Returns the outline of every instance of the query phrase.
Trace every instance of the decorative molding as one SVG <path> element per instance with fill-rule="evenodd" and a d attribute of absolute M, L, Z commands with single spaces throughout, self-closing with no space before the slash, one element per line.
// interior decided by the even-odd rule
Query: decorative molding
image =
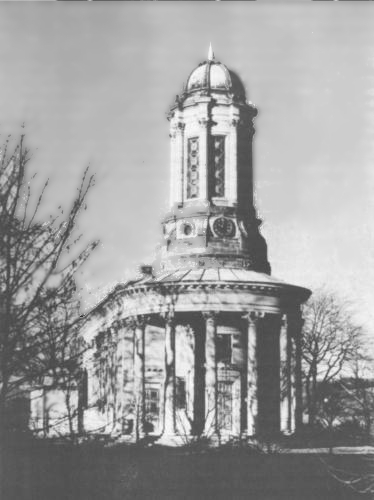
<path fill-rule="evenodd" d="M 198 198 L 199 194 L 199 181 L 200 159 L 200 145 L 198 137 L 193 137 L 189 138 L 188 137 L 187 146 L 187 199 Z"/>
<path fill-rule="evenodd" d="M 210 149 L 209 153 L 210 157 L 210 161 L 209 184 L 209 198 L 215 197 L 224 198 L 225 194 L 225 185 L 226 181 L 225 177 L 225 163 L 226 135 L 212 135 L 210 138 Z"/>
<path fill-rule="evenodd" d="M 201 117 L 198 121 L 199 124 L 202 128 L 206 128 L 212 126 L 217 125 L 217 121 L 216 123 L 211 117 Z"/>
<path fill-rule="evenodd" d="M 235 282 L 218 282 L 195 282 L 159 283 L 157 282 L 135 285 L 122 292 L 127 295 L 139 295 L 147 293 L 153 289 L 156 292 L 162 288 L 162 295 L 168 293 L 179 292 L 208 291 L 224 290 L 237 291 L 250 291 L 255 293 L 278 297 L 282 296 L 286 291 L 288 292 L 290 288 L 295 288 L 291 285 L 273 284 L 268 285 L 255 283 L 255 284 Z"/>
<path fill-rule="evenodd" d="M 179 132 L 180 134 L 184 131 L 185 127 L 186 126 L 184 122 L 180 121 L 176 121 L 176 122 L 171 124 L 169 136 L 170 138 L 174 138 L 174 140 Z"/>
<path fill-rule="evenodd" d="M 251 139 L 254 136 L 256 131 L 255 130 L 254 123 L 252 120 L 248 125 L 248 129 L 250 137 Z"/>

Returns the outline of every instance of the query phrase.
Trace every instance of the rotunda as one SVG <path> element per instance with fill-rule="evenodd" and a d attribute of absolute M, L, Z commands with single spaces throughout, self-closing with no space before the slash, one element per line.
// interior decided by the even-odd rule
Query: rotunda
<path fill-rule="evenodd" d="M 253 199 L 252 141 L 257 108 L 247 99 L 244 86 L 237 75 L 215 59 L 210 47 L 208 58 L 191 73 L 182 94 L 178 95 L 169 113 L 171 158 L 170 207 L 162 222 L 162 235 L 155 262 L 149 266 L 142 266 L 141 278 L 117 286 L 113 292 L 89 314 L 84 334 L 88 347 L 84 360 L 88 375 L 88 403 L 85 412 L 85 426 L 88 431 L 100 427 L 108 432 L 138 440 L 150 434 L 167 443 L 181 444 L 193 436 L 204 436 L 221 441 L 234 437 L 251 437 L 295 432 L 302 422 L 301 347 L 301 304 L 308 299 L 311 291 L 281 281 L 271 276 L 266 243 L 259 230 L 261 222 L 257 217 Z"/>

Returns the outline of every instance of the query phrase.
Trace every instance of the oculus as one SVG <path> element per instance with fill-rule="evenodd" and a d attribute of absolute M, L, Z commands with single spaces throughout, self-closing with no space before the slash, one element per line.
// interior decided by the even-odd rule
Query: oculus
<path fill-rule="evenodd" d="M 194 229 L 192 225 L 188 223 L 185 223 L 182 227 L 182 229 L 184 236 L 191 236 L 193 232 L 193 228 Z"/>
<path fill-rule="evenodd" d="M 178 226 L 178 231 L 177 238 L 183 239 L 186 238 L 192 238 L 196 236 L 196 229 L 197 229 L 194 223 L 190 222 L 182 221 Z"/>

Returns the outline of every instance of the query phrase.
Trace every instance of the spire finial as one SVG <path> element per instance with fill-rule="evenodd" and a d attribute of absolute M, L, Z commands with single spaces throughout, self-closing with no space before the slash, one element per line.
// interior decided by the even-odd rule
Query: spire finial
<path fill-rule="evenodd" d="M 210 42 L 208 53 L 208 59 L 209 61 L 213 61 L 215 57 L 214 58 L 214 53 L 212 48 L 212 44 Z"/>

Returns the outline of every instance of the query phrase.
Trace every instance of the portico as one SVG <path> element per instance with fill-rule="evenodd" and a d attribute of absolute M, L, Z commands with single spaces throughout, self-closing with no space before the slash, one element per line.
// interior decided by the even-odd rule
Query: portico
<path fill-rule="evenodd" d="M 158 342 L 164 344 L 159 353 L 160 376 L 154 386 L 160 396 L 157 406 L 159 424 L 157 433 L 167 440 L 180 435 L 184 438 L 195 434 L 222 438 L 235 436 L 250 437 L 272 433 L 293 433 L 297 425 L 294 414 L 301 414 L 295 381 L 297 377 L 297 338 L 300 334 L 300 310 L 294 306 L 295 294 L 300 295 L 300 289 L 250 271 L 245 271 L 247 279 L 241 279 L 232 271 L 231 280 L 204 280 L 205 271 L 201 270 L 199 279 L 194 271 L 169 273 L 162 281 L 147 275 L 126 293 L 121 292 L 123 310 L 134 311 L 125 321 L 125 328 L 133 332 L 134 344 L 134 399 L 135 403 L 133 435 L 135 440 L 143 438 L 147 427 L 146 396 L 145 388 L 149 382 L 146 368 L 147 350 L 153 348 L 147 337 L 147 328 L 155 324 L 160 331 Z M 182 338 L 187 330 L 192 338 L 192 358 L 182 361 L 184 373 L 189 375 L 184 387 L 186 401 L 178 404 L 177 377 L 181 370 L 178 364 L 183 346 Z M 228 277 L 230 270 L 225 268 L 223 275 Z M 187 279 L 190 274 L 195 276 L 194 280 Z M 254 273 L 258 279 L 257 283 L 253 281 Z M 217 269 L 217 277 L 222 273 Z"/>

